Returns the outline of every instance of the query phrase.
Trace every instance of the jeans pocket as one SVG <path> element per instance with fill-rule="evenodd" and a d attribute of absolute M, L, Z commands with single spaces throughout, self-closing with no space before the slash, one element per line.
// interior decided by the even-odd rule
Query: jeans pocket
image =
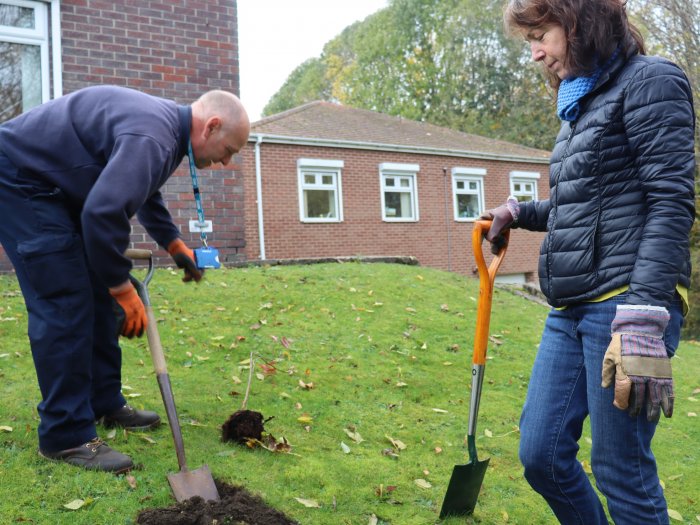
<path fill-rule="evenodd" d="M 58 235 L 45 234 L 30 240 L 19 242 L 17 246 L 17 251 L 37 298 L 42 299 L 50 299 L 66 295 L 71 295 L 90 286 L 87 268 L 81 239 L 77 234 L 65 233 Z"/>

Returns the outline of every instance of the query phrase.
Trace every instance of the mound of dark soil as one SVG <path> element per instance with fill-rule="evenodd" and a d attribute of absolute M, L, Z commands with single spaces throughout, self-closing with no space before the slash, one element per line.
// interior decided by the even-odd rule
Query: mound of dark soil
<path fill-rule="evenodd" d="M 206 502 L 197 496 L 191 499 L 167 508 L 153 509 L 147 509 L 140 512 L 135 522 L 141 525 L 300 525 L 295 521 L 289 518 L 279 511 L 265 504 L 261 498 L 252 494 L 242 487 L 231 486 L 216 480 L 215 481 L 221 499 L 217 502 L 212 501 Z"/>
<path fill-rule="evenodd" d="M 262 440 L 262 436 L 264 431 L 264 419 L 262 414 L 258 412 L 247 410 L 240 410 L 233 413 L 229 418 L 222 426 L 222 441 L 232 441 L 241 444 L 245 444 L 249 439 Z"/>

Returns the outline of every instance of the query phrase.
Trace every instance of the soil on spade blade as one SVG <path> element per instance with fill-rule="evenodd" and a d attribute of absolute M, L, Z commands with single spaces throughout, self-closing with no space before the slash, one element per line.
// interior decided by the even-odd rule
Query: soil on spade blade
<path fill-rule="evenodd" d="M 292 520 L 279 511 L 265 504 L 261 498 L 252 494 L 242 487 L 233 486 L 214 480 L 220 496 L 220 502 L 210 501 L 206 502 L 198 496 L 168 508 L 148 509 L 139 512 L 135 523 L 142 525 L 292 525 L 300 525 L 297 521 Z"/>

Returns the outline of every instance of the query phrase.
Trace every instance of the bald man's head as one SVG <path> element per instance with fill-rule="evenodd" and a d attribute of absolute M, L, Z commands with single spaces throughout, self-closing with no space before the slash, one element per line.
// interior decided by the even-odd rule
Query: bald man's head
<path fill-rule="evenodd" d="M 221 90 L 213 90 L 204 94 L 192 104 L 192 116 L 191 141 L 197 167 L 203 168 L 215 163 L 227 164 L 233 155 L 242 149 L 247 141 L 250 130 L 250 122 L 246 111 L 238 97 L 231 93 Z"/>

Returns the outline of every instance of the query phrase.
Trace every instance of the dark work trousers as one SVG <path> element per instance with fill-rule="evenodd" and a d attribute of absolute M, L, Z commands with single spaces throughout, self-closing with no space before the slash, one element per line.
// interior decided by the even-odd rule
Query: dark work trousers
<path fill-rule="evenodd" d="M 68 202 L 61 190 L 17 170 L 0 151 L 0 241 L 15 269 L 28 313 L 28 334 L 42 399 L 38 406 L 40 421 L 38 429 L 40 450 L 54 452 L 78 446 L 96 437 L 95 420 L 126 404 L 121 392 L 121 350 L 118 344 L 116 321 L 112 308 L 112 299 L 106 286 L 99 282 L 89 267 L 82 244 L 79 210 Z"/>

